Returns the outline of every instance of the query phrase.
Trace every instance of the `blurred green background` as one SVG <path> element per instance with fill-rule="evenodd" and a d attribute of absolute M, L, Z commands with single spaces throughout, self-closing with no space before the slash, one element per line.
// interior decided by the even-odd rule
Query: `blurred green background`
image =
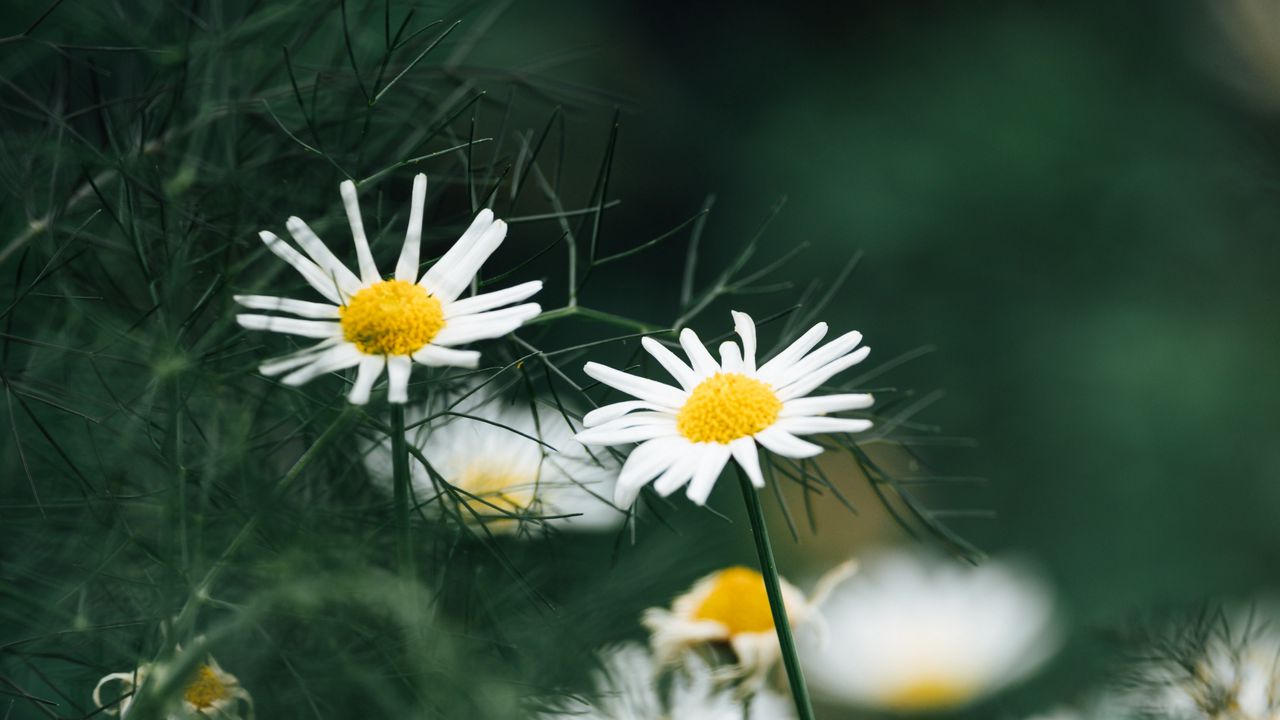
<path fill-rule="evenodd" d="M 1039 680 L 973 712 L 973 717 L 1013 716 L 1074 695 L 1103 672 L 1101 631 L 1143 609 L 1265 594 L 1280 584 L 1280 450 L 1273 417 L 1280 404 L 1280 209 L 1275 201 L 1280 169 L 1280 23 L 1260 23 L 1249 2 L 849 2 L 835 8 L 756 2 L 610 4 L 553 0 L 497 5 L 420 4 L 420 18 L 456 16 L 484 30 L 458 77 L 487 92 L 480 124 L 540 130 L 553 106 L 565 106 L 565 192 L 586 204 L 617 105 L 622 123 L 607 195 L 622 202 L 606 214 L 604 244 L 614 252 L 654 237 L 692 215 L 714 194 L 700 262 L 702 278 L 731 261 L 780 197 L 788 200 L 762 241 L 762 256 L 774 259 L 803 241 L 810 246 L 776 274 L 779 282 L 829 281 L 855 252 L 865 257 L 824 315 L 838 329 L 860 329 L 883 362 L 931 345 L 936 350 L 877 379 L 893 387 L 945 392 L 915 419 L 942 429 L 943 439 L 924 450 L 937 473 L 989 481 L 924 492 L 952 529 L 987 552 L 1030 555 L 1056 583 L 1072 620 L 1072 646 Z M 685 513 L 678 520 L 683 536 L 650 526 L 647 550 L 554 540 L 564 566 L 609 565 L 605 589 L 566 602 L 556 625 L 586 646 L 638 634 L 614 615 L 580 626 L 573 616 L 607 602 L 660 603 L 707 570 L 752 556 L 741 525 L 695 523 Z M 148 27 L 96 27 L 68 1 L 39 30 L 63 42 L 139 44 L 165 49 L 138 59 L 98 58 L 116 73 L 102 82 L 121 95 L 161 88 L 176 46 L 165 34 L 183 12 L 158 7 Z M 683 246 L 667 246 L 608 271 L 586 295 L 588 304 L 661 325 L 672 317 Z M 304 170 L 267 164 L 261 171 L 282 180 L 268 191 L 219 190 L 229 241 L 250 248 L 252 230 L 297 210 L 280 206 L 310 183 L 306 208 L 333 210 L 337 174 L 313 156 Z M 900 534 L 865 492 L 858 516 L 824 515 L 823 534 L 786 547 L 784 564 L 801 574 Z M 199 46 L 203 29 L 187 33 L 207 58 L 254 64 L 280 85 L 279 44 L 319 26 L 330 44 L 338 42 L 336 3 L 289 7 L 291 23 L 266 39 Z M 11 41 L 6 74 L 7 135 L 23 118 L 13 88 L 76 63 Z M 222 132 L 228 146 L 279 134 L 253 105 L 254 121 Z M 796 290 L 734 303 L 762 317 L 795 301 Z M 17 2 L 0 35 L 20 32 L 46 5 Z M 11 448 L 5 448 L 6 491 L 19 498 L 27 486 Z M 272 3 L 248 4 L 244 16 L 283 24 Z M 628 551 L 647 559 L 643 578 L 628 580 Z M 286 94 L 275 105 L 293 127 L 302 125 Z M 5 238 L 22 231 L 22 212 L 6 215 Z M 718 505 L 737 513 L 736 499 L 720 490 Z M 15 637 L 26 608 L 5 617 Z M 250 103 L 261 87 L 248 87 L 235 100 Z M 715 336 L 717 314 L 696 325 Z M 252 184 L 248 171 L 225 177 Z M 554 681 L 574 684 L 566 668 Z"/>

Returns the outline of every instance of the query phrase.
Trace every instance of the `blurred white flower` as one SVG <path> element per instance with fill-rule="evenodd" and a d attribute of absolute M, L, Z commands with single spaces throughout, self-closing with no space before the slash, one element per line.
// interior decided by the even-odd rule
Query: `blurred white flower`
<path fill-rule="evenodd" d="M 544 518 L 548 524 L 567 530 L 598 531 L 619 528 L 627 515 L 609 503 L 617 473 L 617 464 L 606 451 L 592 454 L 573 437 L 573 430 L 558 409 L 542 407 L 533 408 L 526 402 L 513 403 L 481 390 L 453 407 L 446 401 L 408 407 L 406 414 L 408 427 L 444 410 L 455 414 L 434 419 L 409 431 L 407 441 L 421 451 L 441 477 L 459 490 L 457 501 L 435 483 L 427 469 L 413 457 L 410 462 L 413 491 L 424 512 L 435 515 L 459 513 L 466 522 L 480 521 L 493 532 L 513 532 L 521 527 L 520 518 Z M 389 440 L 382 438 L 367 449 L 365 463 L 374 481 L 388 490 L 392 487 L 392 459 Z"/>
<path fill-rule="evenodd" d="M 1204 632 L 1181 636 L 1197 638 L 1193 643 L 1174 642 L 1167 645 L 1174 653 L 1166 658 L 1157 649 L 1154 660 L 1139 669 L 1137 688 L 1123 695 L 1127 705 L 1144 714 L 1179 720 L 1280 720 L 1280 631 L 1273 625 L 1261 620 L 1254 613 L 1241 613 L 1229 619 L 1218 617 L 1202 628 Z"/>
<path fill-rule="evenodd" d="M 375 263 L 364 231 L 354 183 L 344 180 L 340 189 L 357 253 L 359 276 L 348 269 L 299 217 L 290 217 L 285 225 L 310 259 L 269 231 L 259 233 L 269 250 L 293 267 L 328 302 L 320 303 L 273 296 L 237 295 L 234 300 L 248 309 L 287 313 L 298 317 L 251 314 L 237 314 L 237 322 L 246 328 L 320 339 L 319 343 L 294 354 L 266 362 L 258 369 L 268 377 L 286 372 L 281 382 L 297 386 L 326 373 L 357 366 L 356 378 L 347 398 L 354 404 L 367 404 L 372 387 L 386 368 L 390 403 L 405 403 L 412 365 L 477 367 L 478 351 L 456 349 L 460 344 L 507 335 L 541 311 L 536 302 L 504 307 L 528 298 L 543 287 L 540 280 L 461 299 L 482 266 L 505 238 L 507 225 L 487 209 L 481 211 L 456 243 L 419 278 L 419 254 L 427 180 L 421 173 L 415 177 L 407 234 L 392 279 L 383 279 Z"/>
<path fill-rule="evenodd" d="M 786 458 L 807 458 L 821 454 L 823 447 L 800 439 L 797 435 L 862 432 L 872 426 L 870 419 L 829 417 L 828 413 L 869 408 L 874 400 L 867 394 L 809 395 L 834 375 L 864 360 L 870 349 L 858 347 L 863 335 L 850 331 L 810 353 L 826 334 L 827 324 L 819 323 L 769 361 L 757 367 L 755 322 L 743 312 L 731 313 L 742 345 L 727 340 L 719 346 L 720 360 L 716 361 L 691 329 L 682 330 L 679 339 L 689 364 L 653 338 L 642 338 L 643 346 L 679 384 L 675 387 L 592 362 L 586 364 L 583 372 L 600 382 L 637 398 L 601 407 L 583 417 L 585 428 L 577 437 L 586 444 L 608 446 L 641 443 L 628 457 L 618 480 L 615 502 L 619 507 L 630 507 L 643 486 L 652 481 L 654 490 L 665 497 L 687 484 L 687 498 L 703 506 L 729 459 L 735 460 L 756 487 L 764 487 L 757 445 Z"/>
<path fill-rule="evenodd" d="M 728 678 L 744 678 L 745 689 L 755 689 L 761 686 L 781 652 L 763 577 L 757 570 L 736 566 L 714 572 L 696 582 L 690 590 L 675 599 L 670 609 L 652 608 L 645 611 L 642 622 L 651 633 L 651 645 L 658 663 L 664 666 L 696 658 L 689 650 L 708 643 L 726 643 L 736 658 L 736 665 L 719 670 L 719 675 Z M 782 595 L 792 627 L 799 627 L 815 618 L 818 608 L 835 586 L 856 572 L 856 563 L 846 562 L 831 570 L 819 580 L 811 597 L 807 597 L 795 586 L 781 578 Z"/>
<path fill-rule="evenodd" d="M 594 675 L 597 698 L 593 703 L 581 700 L 570 701 L 551 713 L 541 715 L 540 720 L 786 720 L 796 717 L 790 701 L 772 690 L 763 689 L 745 700 L 728 688 L 721 687 L 707 663 L 695 658 L 672 676 L 665 702 L 659 687 L 660 667 L 646 649 L 636 643 L 611 648 L 603 655 L 603 668 Z"/>
<path fill-rule="evenodd" d="M 233 675 L 223 670 L 211 656 L 205 663 L 200 665 L 184 689 L 180 705 L 169 708 L 165 716 L 166 720 L 193 720 L 202 719 L 239 720 L 253 717 L 252 698 Z M 106 714 L 128 719 L 135 691 L 157 672 L 155 664 L 144 664 L 133 671 L 108 674 L 99 681 L 93 692 L 94 703 Z M 120 699 L 103 701 L 102 694 L 104 688 L 117 683 L 120 689 L 111 696 Z"/>
<path fill-rule="evenodd" d="M 829 629 L 827 643 L 805 643 L 805 670 L 815 689 L 838 702 L 901 712 L 931 711 L 962 706 L 1002 689 L 1034 672 L 1058 647 L 1052 595 L 1044 585 L 1015 566 L 992 561 L 976 568 L 937 558 L 897 552 L 868 560 L 859 576 L 835 591 L 823 610 Z"/>

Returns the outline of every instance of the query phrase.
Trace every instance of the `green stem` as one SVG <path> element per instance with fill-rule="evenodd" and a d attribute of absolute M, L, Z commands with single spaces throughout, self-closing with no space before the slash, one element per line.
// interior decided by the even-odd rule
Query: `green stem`
<path fill-rule="evenodd" d="M 411 516 L 409 485 L 410 481 L 409 464 L 409 454 L 406 441 L 404 409 L 403 404 L 392 404 L 390 436 L 392 445 L 394 508 L 396 528 L 397 554 L 400 573 L 407 578 L 412 576 L 413 569 L 410 522 Z"/>
<path fill-rule="evenodd" d="M 350 423 L 361 415 L 356 406 L 347 406 L 343 411 L 303 454 L 271 490 L 265 501 L 257 505 L 255 511 L 237 533 L 203 577 L 195 586 L 174 624 L 181 637 L 183 632 L 193 626 L 196 613 L 230 559 L 250 537 L 266 514 L 266 510 L 274 504 L 313 461 L 334 441 L 345 431 Z"/>
<path fill-rule="evenodd" d="M 758 494 L 741 468 L 737 468 L 741 488 L 750 520 L 775 627 L 779 640 L 785 668 L 799 720 L 813 720 L 814 716 L 808 689 L 800 665 L 793 634 L 786 612 L 779 577 Z"/>

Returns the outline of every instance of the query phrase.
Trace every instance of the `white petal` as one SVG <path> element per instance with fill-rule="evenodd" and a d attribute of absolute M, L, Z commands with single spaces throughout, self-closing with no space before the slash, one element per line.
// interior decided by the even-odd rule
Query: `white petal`
<path fill-rule="evenodd" d="M 676 418 L 672 413 L 658 411 L 660 412 L 637 412 L 621 416 L 605 423 L 594 426 L 590 430 L 605 432 L 633 427 L 660 425 L 675 426 Z"/>
<path fill-rule="evenodd" d="M 465 256 L 461 257 L 448 272 L 437 277 L 432 275 L 435 267 L 425 275 L 421 284 L 430 292 L 446 302 L 455 301 L 471 283 L 483 264 L 504 240 L 507 232 L 507 224 L 500 220 L 495 220 L 478 239 Z"/>
<path fill-rule="evenodd" d="M 543 281 L 535 280 L 511 287 L 458 300 L 445 304 L 443 310 L 446 320 L 453 318 L 487 311 L 527 299 L 542 289 Z"/>
<path fill-rule="evenodd" d="M 640 377 L 593 362 L 588 362 L 584 367 L 584 372 L 589 376 L 611 387 L 640 399 L 651 402 L 673 411 L 683 406 L 687 398 L 687 394 L 670 386 Z"/>
<path fill-rule="evenodd" d="M 692 368 L 702 379 L 720 372 L 719 366 L 691 328 L 685 328 L 680 332 L 679 341 L 690 361 Z"/>
<path fill-rule="evenodd" d="M 716 443 L 708 443 L 706 448 L 704 448 L 696 470 L 686 492 L 688 499 L 700 506 L 704 505 L 731 455 L 729 446 Z"/>
<path fill-rule="evenodd" d="M 327 338 L 338 337 L 342 335 L 341 325 L 336 322 L 328 322 L 252 314 L 240 314 L 236 316 L 238 323 L 245 328 L 253 330 L 263 330 L 315 338 Z"/>
<path fill-rule="evenodd" d="M 339 317 L 339 306 L 328 304 L 304 301 L 280 297 L 257 295 L 234 295 L 233 299 L 238 303 L 249 309 L 286 312 L 306 318 L 321 319 L 335 319 Z"/>
<path fill-rule="evenodd" d="M 755 434 L 754 439 L 771 452 L 786 457 L 797 459 L 813 457 L 822 453 L 824 449 L 820 446 L 800 439 L 780 428 L 776 424 Z"/>
<path fill-rule="evenodd" d="M 660 342 L 650 337 L 641 338 L 642 345 L 680 384 L 686 391 L 690 391 L 699 383 L 699 379 L 691 368 Z"/>
<path fill-rule="evenodd" d="M 629 400 L 603 406 L 587 413 L 583 418 L 583 426 L 588 427 L 598 426 L 613 420 L 635 410 L 660 410 L 662 407 L 649 402 L 634 400 Z"/>
<path fill-rule="evenodd" d="M 720 364 L 723 372 L 730 373 L 741 373 L 743 370 L 743 358 L 739 346 L 735 343 L 731 341 L 724 341 L 719 348 L 719 352 L 721 360 Z"/>
<path fill-rule="evenodd" d="M 447 321 L 445 326 L 432 340 L 432 344 L 443 346 L 459 345 L 479 340 L 501 337 L 512 332 L 541 312 L 541 306 L 535 302 L 483 313 L 469 315 Z"/>
<path fill-rule="evenodd" d="M 816 389 L 836 374 L 859 363 L 866 358 L 870 351 L 870 347 L 863 347 L 852 353 L 808 373 L 805 377 L 778 389 L 777 394 L 779 398 L 785 402 L 804 395 Z"/>
<path fill-rule="evenodd" d="M 356 250 L 361 279 L 366 285 L 378 282 L 382 279 L 372 256 L 363 225 L 355 186 L 352 181 L 348 180 L 340 183 L 340 192 L 351 230 Z"/>
<path fill-rule="evenodd" d="M 286 222 L 286 226 L 293 238 L 327 276 L 333 278 L 347 297 L 361 289 L 362 283 L 330 250 L 299 217 L 289 217 Z"/>
<path fill-rule="evenodd" d="M 819 342 L 827 334 L 828 328 L 826 322 L 819 322 L 813 327 L 780 353 L 760 367 L 757 373 L 758 378 L 767 382 L 773 382 L 774 378 L 803 356 Z"/>
<path fill-rule="evenodd" d="M 494 221 L 494 215 L 490 209 L 482 209 L 466 230 L 454 244 L 424 275 L 419 283 L 429 290 L 436 287 L 440 286 L 444 279 L 449 276 L 460 260 L 465 257 Z"/>
<path fill-rule="evenodd" d="M 755 323 L 748 314 L 737 311 L 731 311 L 731 315 L 734 321 L 735 329 L 742 341 L 744 369 L 749 373 L 754 373 L 756 369 L 757 340 Z"/>
<path fill-rule="evenodd" d="M 348 400 L 351 404 L 360 405 L 366 404 L 370 398 L 372 387 L 381 375 L 386 362 L 384 356 L 370 356 L 366 355 L 359 362 L 356 379 L 348 395 Z"/>
<path fill-rule="evenodd" d="M 861 342 L 862 336 L 861 332 L 853 331 L 833 340 L 792 365 L 789 369 L 781 373 L 774 384 L 779 387 L 784 386 L 804 377 L 809 373 L 849 353 Z"/>
<path fill-rule="evenodd" d="M 412 361 L 409 356 L 401 355 L 390 355 L 386 358 L 388 381 L 388 402 L 402 404 L 408 402 L 408 392 L 407 388 L 412 368 Z"/>
<path fill-rule="evenodd" d="M 685 450 L 673 453 L 674 459 L 670 467 L 655 480 L 652 487 L 661 497 L 667 497 L 689 481 L 695 471 L 706 448 L 701 445 L 690 444 Z"/>
<path fill-rule="evenodd" d="M 344 369 L 358 364 L 365 356 L 349 343 L 342 343 L 320 354 L 312 364 L 303 367 L 282 378 L 282 382 L 289 385 L 301 385 L 320 375 Z"/>
<path fill-rule="evenodd" d="M 750 437 L 743 437 L 730 442 L 729 447 L 733 457 L 742 468 L 753 485 L 758 488 L 763 488 L 765 484 L 762 474 L 758 450 L 754 438 Z"/>
<path fill-rule="evenodd" d="M 403 247 L 395 269 L 395 279 L 415 283 L 418 279 L 417 275 L 420 252 L 420 245 L 427 180 L 426 175 L 420 173 L 415 176 L 412 191 L 410 216 Z"/>
<path fill-rule="evenodd" d="M 628 457 L 619 474 L 615 488 L 615 505 L 624 509 L 632 505 L 642 487 L 672 465 L 673 452 L 689 444 L 686 439 L 678 438 L 660 438 L 648 441 L 636 448 Z"/>
<path fill-rule="evenodd" d="M 583 444 L 608 446 L 635 443 L 662 437 L 671 437 L 676 435 L 675 425 L 658 424 L 656 425 L 647 425 L 616 429 L 600 428 L 590 428 L 582 431 L 575 435 L 574 439 Z"/>
<path fill-rule="evenodd" d="M 872 406 L 874 401 L 873 395 L 868 394 L 834 394 L 836 395 L 817 396 L 798 398 L 785 402 L 778 416 L 783 418 L 792 417 L 818 415 L 849 410 L 864 409 Z"/>
<path fill-rule="evenodd" d="M 411 359 L 426 366 L 447 366 L 469 368 L 478 367 L 480 356 L 479 351 L 464 350 L 442 347 L 432 344 L 428 344 L 413 354 Z"/>
<path fill-rule="evenodd" d="M 779 419 L 774 426 L 793 434 L 840 433 L 852 433 L 865 431 L 872 426 L 872 422 L 866 419 L 854 418 L 824 417 L 792 417 Z"/>
<path fill-rule="evenodd" d="M 271 376 L 314 362 L 323 352 L 341 341 L 336 338 L 331 338 L 300 351 L 265 362 L 259 366 L 259 372 L 264 375 Z"/>
<path fill-rule="evenodd" d="M 292 266 L 318 292 L 333 303 L 340 304 L 344 302 L 336 279 L 328 275 L 315 264 L 271 232 L 267 231 L 260 231 L 259 236 L 270 251 Z"/>

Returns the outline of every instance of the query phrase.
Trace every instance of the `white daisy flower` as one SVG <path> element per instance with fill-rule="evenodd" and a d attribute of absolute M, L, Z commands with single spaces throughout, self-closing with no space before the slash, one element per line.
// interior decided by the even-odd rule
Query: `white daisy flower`
<path fill-rule="evenodd" d="M 197 670 L 184 689 L 180 705 L 169 708 L 165 716 L 166 720 L 196 720 L 200 719 L 239 720 L 253 717 L 253 705 L 251 696 L 240 684 L 235 676 L 223 670 L 211 656 Z M 94 703 L 106 714 L 128 719 L 135 690 L 143 685 L 149 677 L 157 674 L 157 667 L 152 664 L 144 664 L 133 671 L 108 674 L 99 681 L 93 692 Z M 102 696 L 103 689 L 112 684 L 119 684 L 119 691 L 112 695 L 121 699 L 104 703 Z"/>
<path fill-rule="evenodd" d="M 359 275 L 348 269 L 299 217 L 290 217 L 285 226 L 310 259 L 269 231 L 259 233 L 269 250 L 295 268 L 327 302 L 320 303 L 273 296 L 237 295 L 234 300 L 249 309 L 289 313 L 298 317 L 240 313 L 236 319 L 243 327 L 320 339 L 319 343 L 297 353 L 266 362 L 258 368 L 265 376 L 284 374 L 283 383 L 297 386 L 326 373 L 357 366 L 356 378 L 347 399 L 354 404 L 365 404 L 385 366 L 388 378 L 388 400 L 393 403 L 406 403 L 411 365 L 477 367 L 479 352 L 456 349 L 461 345 L 508 334 L 541 311 L 537 303 L 503 307 L 527 299 L 541 289 L 542 281 L 533 281 L 489 293 L 458 299 L 470 286 L 479 269 L 505 238 L 507 226 L 488 209 L 482 210 L 452 248 L 419 278 L 420 243 L 426 187 L 426 175 L 415 176 L 408 228 L 393 279 L 383 279 L 374 262 L 363 227 L 354 182 L 345 181 L 339 186 L 356 247 Z"/>
<path fill-rule="evenodd" d="M 757 488 L 764 485 L 756 443 L 785 458 L 806 458 L 821 454 L 823 447 L 800 439 L 796 435 L 863 431 L 871 426 L 870 420 L 824 416 L 828 413 L 867 408 L 874 402 L 870 394 L 846 394 L 806 397 L 831 377 L 865 359 L 870 348 L 855 349 L 863 336 L 852 331 L 810 352 L 827 333 L 827 324 L 819 323 L 775 357 L 757 368 L 755 323 L 744 312 L 731 313 L 743 345 L 728 341 L 720 345 L 720 362 L 714 359 L 691 329 L 682 330 L 679 340 L 691 363 L 687 364 L 659 342 L 649 337 L 641 339 L 646 350 L 679 382 L 677 388 L 589 361 L 584 368 L 586 374 L 607 385 L 638 398 L 601 407 L 584 416 L 585 429 L 577 435 L 583 443 L 605 446 L 641 443 L 628 457 L 618 480 L 614 504 L 629 508 L 644 485 L 654 480 L 654 490 L 665 497 L 688 483 L 687 497 L 698 505 L 704 504 L 724 466 L 733 457 Z"/>
<path fill-rule="evenodd" d="M 823 610 L 829 627 L 829 643 L 807 643 L 804 668 L 814 688 L 834 700 L 853 705 L 903 712 L 924 712 L 959 707 L 989 695 L 1033 673 L 1059 647 L 1051 593 L 1038 581 L 1013 566 L 992 561 L 977 568 L 907 553 L 891 553 L 868 562 L 859 577 L 835 591 Z"/>
<path fill-rule="evenodd" d="M 416 446 L 445 480 L 460 490 L 463 507 L 457 509 L 468 522 L 479 516 L 492 532 L 514 532 L 522 526 L 516 516 L 545 517 L 545 522 L 565 530 L 600 531 L 618 528 L 626 519 L 625 513 L 610 504 L 618 466 L 606 452 L 593 455 L 573 437 L 573 430 L 558 410 L 512 402 L 480 392 L 450 410 L 470 417 L 451 416 L 426 423 L 411 430 L 407 441 Z M 438 496 L 437 488 L 426 468 L 414 460 L 411 464 L 411 480 L 416 498 L 426 511 L 438 514 L 451 511 L 453 498 Z M 392 459 L 390 443 L 385 438 L 370 447 L 364 458 L 373 480 L 389 490 L 392 486 Z M 451 406 L 447 402 L 409 407 L 406 414 L 410 426 Z"/>
<path fill-rule="evenodd" d="M 694 659 L 673 676 L 665 703 L 659 689 L 659 675 L 661 668 L 647 650 L 636 644 L 628 644 L 605 651 L 602 668 L 594 677 L 598 698 L 594 703 L 578 700 L 566 703 L 558 710 L 540 716 L 540 720 L 786 720 L 796 717 L 790 701 L 772 690 L 763 689 L 746 700 L 718 683 L 710 667 L 699 659 Z"/>
<path fill-rule="evenodd" d="M 1280 720 L 1280 630 L 1244 612 L 1231 621 L 1218 621 L 1207 634 L 1195 658 L 1163 658 L 1142 669 L 1138 690 L 1123 697 L 1125 704 L 1144 715 L 1181 720 Z"/>
<path fill-rule="evenodd" d="M 690 590 L 675 599 L 670 609 L 652 607 L 644 612 L 642 622 L 650 632 L 655 658 L 661 666 L 689 660 L 693 656 L 687 651 L 706 644 L 725 644 L 731 649 L 737 661 L 735 665 L 720 671 L 727 678 L 744 678 L 744 688 L 751 689 L 760 687 L 781 653 L 764 579 L 758 571 L 739 565 L 714 572 L 697 581 Z M 780 578 L 784 604 L 793 628 L 817 618 L 817 610 L 835 586 L 855 573 L 857 565 L 851 561 L 837 566 L 819 580 L 812 595 L 808 598 L 795 586 Z"/>

